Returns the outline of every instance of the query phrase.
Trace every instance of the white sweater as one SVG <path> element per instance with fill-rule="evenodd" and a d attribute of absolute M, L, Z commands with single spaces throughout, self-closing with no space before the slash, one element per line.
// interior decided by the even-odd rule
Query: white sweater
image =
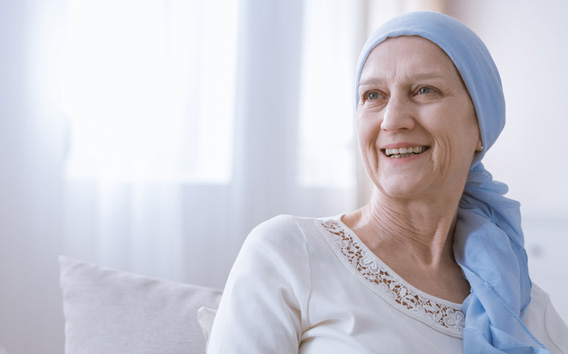
<path fill-rule="evenodd" d="M 320 219 L 279 216 L 260 225 L 252 231 L 242 248 L 230 274 L 214 324 L 208 350 L 209 354 L 303 353 L 310 354 L 423 353 L 462 353 L 462 331 L 464 320 L 460 305 L 426 294 L 404 281 L 367 248 L 351 230 L 341 222 L 340 218 Z M 531 303 L 524 321 L 533 334 L 553 353 L 568 353 L 568 328 L 551 305 L 548 295 L 537 286 L 533 286 Z"/>

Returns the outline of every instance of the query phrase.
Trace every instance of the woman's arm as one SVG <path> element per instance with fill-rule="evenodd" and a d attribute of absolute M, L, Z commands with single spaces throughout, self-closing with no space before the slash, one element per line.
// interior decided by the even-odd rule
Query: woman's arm
<path fill-rule="evenodd" d="M 293 216 L 279 216 L 262 224 L 253 230 L 246 240 L 231 271 L 212 330 L 208 353 L 217 354 L 244 353 L 248 354 L 263 353 L 297 353 L 304 326 L 307 322 L 307 304 L 310 288 L 310 264 L 305 239 Z"/>

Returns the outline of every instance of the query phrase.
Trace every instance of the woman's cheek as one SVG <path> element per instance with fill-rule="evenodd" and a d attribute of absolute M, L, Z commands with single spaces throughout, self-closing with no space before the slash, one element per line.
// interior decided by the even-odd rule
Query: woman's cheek
<path fill-rule="evenodd" d="M 378 134 L 380 130 L 380 121 L 364 115 L 359 117 L 357 124 L 358 130 L 358 136 L 361 143 L 362 144 L 367 146 L 371 145 L 375 145 L 378 138 Z"/>

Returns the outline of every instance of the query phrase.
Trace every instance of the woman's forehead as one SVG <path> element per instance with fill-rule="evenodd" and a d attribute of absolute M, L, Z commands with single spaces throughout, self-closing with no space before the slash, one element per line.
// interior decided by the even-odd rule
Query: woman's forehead
<path fill-rule="evenodd" d="M 419 36 L 401 36 L 386 39 L 371 50 L 364 65 L 362 70 L 359 84 L 362 85 L 369 80 L 375 80 L 403 74 L 410 75 L 417 78 L 454 76 L 455 75 L 460 76 L 453 62 L 447 54 L 437 45 L 429 40 Z"/>

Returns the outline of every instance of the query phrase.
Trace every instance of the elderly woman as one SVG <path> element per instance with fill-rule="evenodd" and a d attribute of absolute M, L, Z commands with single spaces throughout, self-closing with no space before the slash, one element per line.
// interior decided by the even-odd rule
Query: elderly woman
<path fill-rule="evenodd" d="M 248 237 L 231 272 L 212 332 L 209 353 L 298 353 L 337 354 L 358 353 L 568 353 L 568 329 L 551 305 L 548 295 L 530 282 L 520 221 L 519 204 L 504 197 L 508 187 L 493 180 L 480 161 L 495 141 L 505 123 L 505 106 L 499 74 L 484 44 L 471 30 L 453 18 L 433 12 L 418 12 L 395 18 L 377 30 L 365 44 L 359 59 L 356 84 L 358 138 L 366 171 L 376 187 L 372 200 L 361 209 L 332 218 L 320 219 L 280 216 L 258 226 Z"/>

